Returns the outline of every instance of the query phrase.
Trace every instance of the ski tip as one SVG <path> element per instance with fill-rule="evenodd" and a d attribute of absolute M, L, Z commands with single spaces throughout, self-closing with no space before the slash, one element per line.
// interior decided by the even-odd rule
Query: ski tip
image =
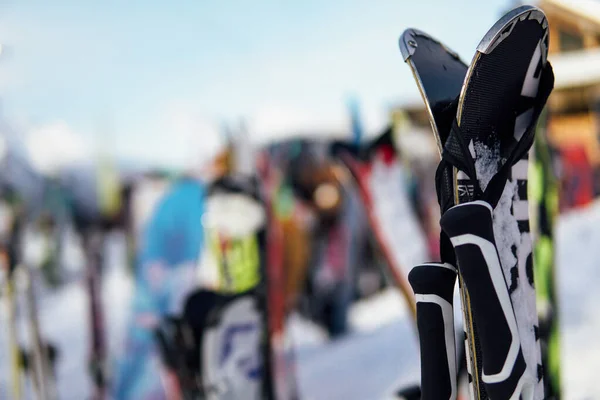
<path fill-rule="evenodd" d="M 509 35 L 516 20 L 523 20 L 525 19 L 536 20 L 546 28 L 547 24 L 546 16 L 542 10 L 534 6 L 528 5 L 522 5 L 511 10 L 501 17 L 487 32 L 477 47 L 477 52 L 485 54 L 491 53 L 495 47 Z"/>
<path fill-rule="evenodd" d="M 420 37 L 423 39 L 433 42 L 437 44 L 454 57 L 459 60 L 461 60 L 457 53 L 443 44 L 438 40 L 434 38 L 428 34 L 424 32 L 414 28 L 409 28 L 404 31 L 400 37 L 399 41 L 399 45 L 404 61 L 407 62 L 410 57 L 415 53 L 418 48 L 418 38 Z"/>
<path fill-rule="evenodd" d="M 418 400 L 420 399 L 422 394 L 421 390 L 419 386 L 415 385 L 416 386 L 412 386 L 401 389 L 396 392 L 392 398 L 392 399 L 399 400 Z"/>
<path fill-rule="evenodd" d="M 402 56 L 404 61 L 406 62 L 410 56 L 414 54 L 418 45 L 417 46 L 416 36 L 421 33 L 418 29 L 410 28 L 405 30 L 402 34 L 399 39 L 399 45 Z"/>

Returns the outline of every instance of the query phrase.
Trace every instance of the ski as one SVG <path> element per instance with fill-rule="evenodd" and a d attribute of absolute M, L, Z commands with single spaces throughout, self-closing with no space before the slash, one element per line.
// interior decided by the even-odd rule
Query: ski
<path fill-rule="evenodd" d="M 455 116 L 456 105 L 468 68 L 456 53 L 442 43 L 423 32 L 416 29 L 406 29 L 399 39 L 399 46 L 404 60 L 410 68 L 424 103 L 438 148 L 440 157 L 449 134 L 452 122 Z M 479 382 L 477 377 L 480 372 L 476 367 L 481 356 L 476 330 L 476 326 L 472 318 L 469 298 L 459 272 L 458 277 L 461 296 L 463 315 L 463 324 L 465 343 L 461 349 L 458 374 L 462 376 L 465 366 L 472 392 Z M 455 264 L 451 248 L 443 237 L 440 254 L 444 263 Z M 441 215 L 455 203 L 451 195 L 439 199 Z"/>
<path fill-rule="evenodd" d="M 390 399 L 397 400 L 422 400 L 422 395 L 420 386 L 411 386 L 398 390 Z"/>
<path fill-rule="evenodd" d="M 511 11 L 501 18 L 483 38 L 471 63 L 458 102 L 456 118 L 444 148 L 443 159 L 451 167 L 455 203 L 459 204 L 483 198 L 494 209 L 493 228 L 501 264 L 512 303 L 519 305 L 514 309 L 527 374 L 530 379 L 536 379 L 537 384 L 533 391 L 535 400 L 544 398 L 540 349 L 537 334 L 538 324 L 532 266 L 527 195 L 527 159 L 534 135 L 535 123 L 553 87 L 553 76 L 546 57 L 548 48 L 548 26 L 543 12 L 535 7 L 523 6 Z M 478 398 L 485 398 L 489 396 L 484 387 L 486 373 L 481 369 Z"/>
<path fill-rule="evenodd" d="M 529 197 L 533 204 L 531 208 L 531 226 L 534 246 L 533 255 L 539 325 L 539 335 L 542 353 L 542 362 L 544 366 L 544 380 L 546 395 L 549 399 L 561 399 L 560 337 L 558 316 L 559 311 L 556 293 L 555 270 L 554 225 L 558 212 L 559 200 L 558 183 L 552 159 L 551 149 L 546 136 L 547 111 L 540 118 L 538 130 L 531 155 L 529 187 Z"/>
<path fill-rule="evenodd" d="M 33 205 L 26 200 L 21 203 L 21 199 L 17 199 L 17 203 L 13 207 L 13 219 L 11 228 L 8 261 L 15 273 L 20 273 L 23 279 L 26 305 L 31 348 L 30 352 L 20 351 L 20 358 L 24 370 L 29 373 L 34 387 L 40 400 L 53 400 L 58 398 L 53 365 L 56 354 L 56 350 L 42 339 L 35 289 L 34 271 L 32 267 L 23 257 L 23 238 L 26 221 L 31 214 Z"/>
<path fill-rule="evenodd" d="M 284 222 L 278 212 L 278 192 L 282 186 L 281 176 L 271 156 L 266 150 L 260 153 L 257 173 L 260 178 L 264 201 L 268 216 L 266 237 L 267 249 L 266 258 L 267 292 L 268 300 L 267 305 L 268 327 L 271 356 L 272 387 L 276 400 L 297 400 L 298 392 L 296 377 L 296 357 L 291 336 L 288 327 L 288 317 L 291 311 L 292 304 L 291 300 L 296 292 L 291 285 L 298 284 L 303 280 L 298 274 L 290 271 L 295 269 L 286 263 L 285 231 Z"/>
<path fill-rule="evenodd" d="M 469 291 L 474 319 L 477 323 L 483 356 L 482 380 L 485 393 L 492 399 L 507 399 L 532 398 L 534 386 L 536 382 L 535 377 L 526 374 L 526 365 L 518 329 L 516 315 L 509 294 L 509 289 L 504 279 L 498 251 L 495 241 L 492 217 L 493 211 L 491 206 L 483 201 L 471 201 L 454 206 L 443 215 L 440 222 L 442 228 L 450 239 L 455 250 L 457 261 L 466 286 Z"/>
<path fill-rule="evenodd" d="M 106 398 L 108 383 L 108 351 L 106 341 L 106 335 L 105 318 L 101 294 L 103 262 L 104 240 L 108 218 L 102 207 L 102 198 L 101 182 L 96 175 L 85 169 L 63 171 L 61 178 L 69 200 L 72 220 L 76 231 L 80 239 L 85 261 L 84 270 L 84 286 L 87 294 L 89 330 L 88 339 L 89 343 L 87 361 L 88 372 L 92 383 L 92 399 L 99 400 Z"/>
<path fill-rule="evenodd" d="M 22 399 L 23 386 L 22 377 L 23 362 L 19 346 L 17 321 L 16 317 L 17 307 L 16 287 L 15 282 L 14 265 L 11 265 L 6 248 L 2 253 L 2 259 L 4 274 L 4 294 L 8 315 L 8 340 L 10 360 L 10 374 L 12 397 L 16 400 Z"/>
<path fill-rule="evenodd" d="M 98 230 L 90 229 L 82 233 L 82 238 L 86 262 L 86 284 L 88 292 L 89 311 L 90 347 L 88 359 L 88 365 L 94 388 L 93 395 L 93 400 L 101 400 L 105 398 L 107 393 L 108 375 L 108 351 L 105 336 L 105 321 L 101 293 L 101 280 L 104 245 L 104 233 Z"/>
<path fill-rule="evenodd" d="M 22 271 L 24 272 L 26 289 L 25 289 L 27 308 L 29 320 L 29 326 L 32 350 L 29 355 L 23 355 L 25 360 L 24 365 L 26 370 L 30 372 L 40 400 L 53 400 L 57 398 L 56 386 L 55 385 L 53 370 L 50 359 L 49 348 L 42 340 L 41 331 L 37 307 L 37 303 L 34 291 L 33 274 L 29 266 L 23 266 Z"/>
<path fill-rule="evenodd" d="M 420 93 L 423 99 L 433 132 L 441 156 L 454 116 L 451 106 L 456 100 L 460 93 L 468 68 L 455 52 L 425 33 L 416 29 L 406 29 L 399 39 L 399 46 L 404 60 L 409 66 L 417 84 Z"/>
<path fill-rule="evenodd" d="M 459 99 L 456 122 L 445 147 L 445 155 L 454 168 L 454 200 L 459 204 L 480 197 L 488 200 L 494 209 L 493 228 L 501 264 L 512 302 L 516 304 L 515 315 L 528 376 L 538 382 L 532 392 L 535 399 L 544 399 L 540 349 L 536 331 L 538 326 L 533 280 L 527 194 L 527 156 L 533 140 L 535 125 L 553 85 L 553 78 L 547 62 L 548 40 L 548 26 L 543 12 L 535 7 L 523 6 L 509 12 L 492 27 L 481 42 L 467 74 Z M 485 373 L 482 369 L 481 378 L 483 382 Z M 457 145 L 462 146 L 462 151 L 457 151 Z"/>

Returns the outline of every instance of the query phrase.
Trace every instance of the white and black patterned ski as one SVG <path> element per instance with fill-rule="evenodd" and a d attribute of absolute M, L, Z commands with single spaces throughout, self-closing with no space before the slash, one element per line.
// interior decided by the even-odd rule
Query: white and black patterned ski
<path fill-rule="evenodd" d="M 533 142 L 536 121 L 553 87 L 553 75 L 547 59 L 548 39 L 548 26 L 544 13 L 535 7 L 523 6 L 509 12 L 492 27 L 481 42 L 470 66 L 459 98 L 456 118 L 444 147 L 443 160 L 453 167 L 454 202 L 458 204 L 482 199 L 493 207 L 493 232 L 501 267 L 513 307 L 522 351 L 526 367 L 523 379 L 535 382 L 532 392 L 533 399 L 544 399 L 540 349 L 537 334 L 537 315 L 532 263 L 532 248 L 529 230 L 529 214 L 527 198 L 527 153 Z M 493 373 L 483 369 L 478 393 L 474 393 L 475 398 L 487 398 L 486 387 L 500 382 L 488 379 Z M 487 365 L 485 349 L 483 349 L 483 366 Z M 520 390 L 527 390 L 528 385 L 524 384 Z M 466 282 L 467 290 L 472 290 Z M 509 380 L 510 374 L 503 377 Z"/>

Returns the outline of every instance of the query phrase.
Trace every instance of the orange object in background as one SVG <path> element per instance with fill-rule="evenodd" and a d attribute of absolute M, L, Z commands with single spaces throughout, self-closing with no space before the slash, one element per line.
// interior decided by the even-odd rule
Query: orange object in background
<path fill-rule="evenodd" d="M 584 206 L 592 202 L 594 195 L 594 190 L 593 169 L 583 146 L 570 146 L 561 150 L 561 156 L 562 168 L 561 179 L 560 202 L 560 212 Z"/>

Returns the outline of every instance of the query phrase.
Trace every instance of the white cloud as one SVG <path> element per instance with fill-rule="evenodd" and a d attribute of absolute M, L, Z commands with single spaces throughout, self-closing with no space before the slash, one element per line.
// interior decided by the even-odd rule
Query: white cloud
<path fill-rule="evenodd" d="M 182 102 L 172 102 L 164 108 L 164 114 L 159 124 L 161 132 L 155 139 L 164 159 L 172 165 L 184 168 L 194 168 L 200 165 L 215 155 L 224 147 L 224 139 L 217 124 L 198 111 L 193 105 Z"/>
<path fill-rule="evenodd" d="M 120 154 L 125 157 L 179 169 L 193 170 L 202 167 L 225 146 L 225 138 L 219 123 L 227 123 L 234 127 L 239 123 L 238 119 L 230 118 L 219 121 L 215 118 L 211 118 L 204 108 L 191 101 L 183 100 L 171 100 L 164 103 L 154 115 L 149 115 L 147 129 L 142 129 L 134 133 L 129 130 L 127 139 L 119 142 Z M 273 140 L 281 140 L 295 135 L 316 136 L 330 135 L 339 138 L 350 138 L 350 117 L 345 103 L 341 100 L 332 103 L 328 108 L 309 108 L 277 102 L 267 102 L 255 108 L 254 112 L 239 116 L 245 117 L 250 140 L 256 147 Z M 380 132 L 387 121 L 387 112 L 384 108 L 367 104 L 363 107 L 361 103 L 361 111 L 367 136 L 372 136 Z"/>
<path fill-rule="evenodd" d="M 53 173 L 60 169 L 71 165 L 90 160 L 92 155 L 90 146 L 85 141 L 81 135 L 75 132 L 63 121 L 56 121 L 30 130 L 26 137 L 25 143 L 27 152 L 34 166 L 43 173 Z"/>
<path fill-rule="evenodd" d="M 317 112 L 313 112 L 300 108 L 296 108 L 283 105 L 271 104 L 260 107 L 251 118 L 251 127 L 252 137 L 254 141 L 261 143 L 284 138 L 300 133 L 309 136 L 321 134 L 327 134 L 342 135 L 347 129 L 348 124 L 341 112 L 333 113 L 327 115 Z"/>
<path fill-rule="evenodd" d="M 323 110 L 312 110 L 280 104 L 269 104 L 259 107 L 251 119 L 251 130 L 253 139 L 260 144 L 273 140 L 283 139 L 298 134 L 305 136 L 319 136 L 328 135 L 328 137 L 343 138 L 350 138 L 350 116 L 345 104 L 340 101 L 339 105 Z M 388 119 L 387 113 L 382 108 L 369 105 L 361 107 L 361 115 L 366 137 L 377 135 L 387 123 Z"/>

